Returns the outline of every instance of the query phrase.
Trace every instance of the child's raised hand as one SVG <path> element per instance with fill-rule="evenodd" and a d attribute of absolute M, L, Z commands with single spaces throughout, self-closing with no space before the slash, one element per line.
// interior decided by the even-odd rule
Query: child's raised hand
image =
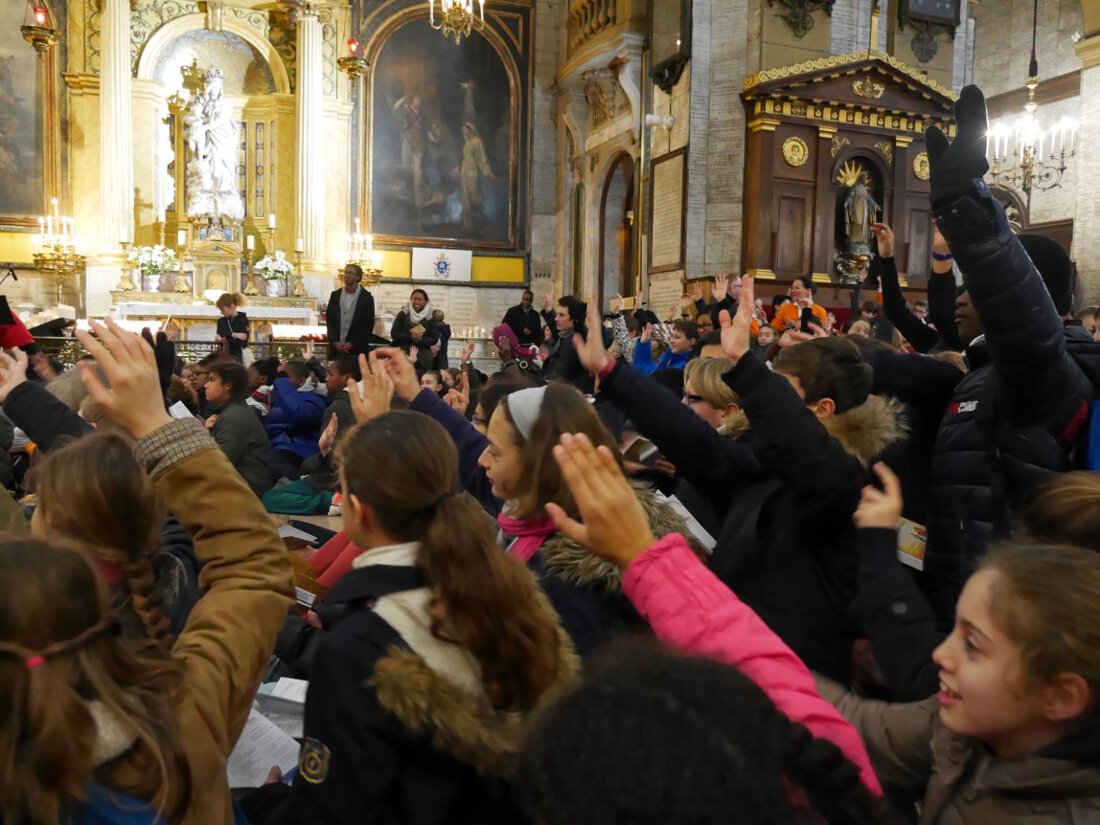
<path fill-rule="evenodd" d="M 404 401 L 411 402 L 421 390 L 420 384 L 413 361 L 399 348 L 389 347 L 376 349 L 372 354 L 377 358 L 385 360 L 385 370 L 392 382 L 395 394 Z"/>
<path fill-rule="evenodd" d="M 601 558 L 624 569 L 655 541 L 644 511 L 633 490 L 620 470 L 612 453 L 605 445 L 596 449 L 584 434 L 562 434 L 559 445 L 552 450 L 579 511 L 581 521 L 574 520 L 557 504 L 547 504 L 546 508 L 557 529 Z"/>
<path fill-rule="evenodd" d="M 360 355 L 360 367 L 362 379 L 362 392 L 353 378 L 348 378 L 347 387 L 353 412 L 358 423 L 364 423 L 389 412 L 395 388 L 385 366 L 379 362 L 376 352 L 371 352 L 369 358 Z"/>
<path fill-rule="evenodd" d="M 9 393 L 18 386 L 27 380 L 28 358 L 26 352 L 15 347 L 10 353 L 0 351 L 0 404 L 6 403 Z"/>
<path fill-rule="evenodd" d="M 903 505 L 900 481 L 890 468 L 882 462 L 877 462 L 873 468 L 883 487 L 882 491 L 870 484 L 863 488 L 861 499 L 853 517 L 858 528 L 880 528 L 897 529 L 900 522 Z"/>
<path fill-rule="evenodd" d="M 597 376 L 607 364 L 609 359 L 602 340 L 602 327 L 598 305 L 594 300 L 589 302 L 586 319 L 588 330 L 587 340 L 583 340 L 579 334 L 574 334 L 572 340 L 580 361 L 592 376 Z"/>
<path fill-rule="evenodd" d="M 127 332 L 108 319 L 105 327 L 94 321 L 90 322 L 92 332 L 77 329 L 76 336 L 88 352 L 93 356 L 109 382 L 109 389 L 100 379 L 90 362 L 84 361 L 78 363 L 83 384 L 93 399 L 113 421 L 138 440 L 172 421 L 165 408 L 154 352 L 150 349 L 138 334 Z"/>
<path fill-rule="evenodd" d="M 754 294 L 754 279 L 747 275 L 742 278 L 742 294 L 733 319 L 727 310 L 723 309 L 719 316 L 722 347 L 727 357 L 736 362 L 751 350 Z"/>

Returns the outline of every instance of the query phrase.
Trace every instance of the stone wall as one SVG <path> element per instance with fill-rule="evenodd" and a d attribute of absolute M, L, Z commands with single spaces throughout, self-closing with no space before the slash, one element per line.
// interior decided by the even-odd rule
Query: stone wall
<path fill-rule="evenodd" d="M 555 102 L 552 90 L 563 50 L 562 35 L 564 28 L 565 0 L 537 0 L 535 14 L 535 43 L 534 84 L 532 92 L 532 143 L 530 269 L 531 274 L 541 272 L 560 273 L 561 263 L 558 257 L 557 228 L 561 213 L 558 179 L 560 159 L 558 130 L 555 124 Z"/>
<path fill-rule="evenodd" d="M 871 11 L 875 0 L 837 0 L 832 11 L 832 22 L 830 50 L 833 55 L 844 54 L 866 49 L 869 44 L 871 24 Z M 886 48 L 888 15 L 894 12 L 894 6 L 886 0 L 882 0 L 880 7 L 879 25 L 875 49 L 883 52 Z"/>

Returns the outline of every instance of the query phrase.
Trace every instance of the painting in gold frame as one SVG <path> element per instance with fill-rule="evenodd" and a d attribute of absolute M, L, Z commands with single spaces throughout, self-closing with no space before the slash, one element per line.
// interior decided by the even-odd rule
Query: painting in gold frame
<path fill-rule="evenodd" d="M 423 9 L 408 10 L 381 25 L 371 41 L 368 146 L 369 223 L 377 241 L 407 245 L 518 249 L 527 217 L 529 146 L 529 9 L 518 5 L 515 13 L 497 15 L 482 33 L 474 33 L 457 47 L 430 27 Z"/>

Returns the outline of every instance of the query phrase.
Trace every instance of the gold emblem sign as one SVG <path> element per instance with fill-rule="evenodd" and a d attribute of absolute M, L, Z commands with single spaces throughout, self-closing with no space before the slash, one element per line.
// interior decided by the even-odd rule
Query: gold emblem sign
<path fill-rule="evenodd" d="M 303 741 L 299 757 L 298 771 L 304 780 L 312 784 L 320 784 L 327 778 L 331 753 L 328 747 L 316 739 L 307 738 Z"/>
<path fill-rule="evenodd" d="M 801 167 L 808 161 L 808 147 L 805 141 L 798 137 L 791 136 L 782 145 L 782 152 L 785 162 L 792 167 Z"/>
<path fill-rule="evenodd" d="M 922 151 L 916 154 L 912 163 L 913 172 L 916 177 L 921 180 L 928 180 L 930 176 L 930 170 L 929 161 L 927 153 Z"/>

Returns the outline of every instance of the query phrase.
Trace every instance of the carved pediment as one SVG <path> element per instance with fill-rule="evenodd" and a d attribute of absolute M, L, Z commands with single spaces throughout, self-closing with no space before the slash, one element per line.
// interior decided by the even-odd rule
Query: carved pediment
<path fill-rule="evenodd" d="M 798 117 L 844 125 L 866 126 L 903 132 L 921 132 L 933 122 L 953 129 L 953 107 L 956 96 L 950 90 L 891 56 L 878 53 L 860 52 L 813 60 L 791 66 L 763 71 L 744 79 L 742 97 L 751 110 L 750 117 L 764 115 Z"/>

